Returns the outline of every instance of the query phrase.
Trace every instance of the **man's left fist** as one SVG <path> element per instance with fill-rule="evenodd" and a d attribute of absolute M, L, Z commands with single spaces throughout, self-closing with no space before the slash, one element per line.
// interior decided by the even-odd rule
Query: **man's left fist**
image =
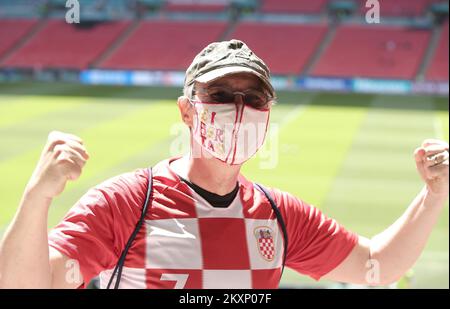
<path fill-rule="evenodd" d="M 447 197 L 449 193 L 449 144 L 443 141 L 432 139 L 427 139 L 422 144 L 422 146 L 417 148 L 414 153 L 417 169 L 421 177 L 425 182 L 429 191 L 440 196 Z"/>

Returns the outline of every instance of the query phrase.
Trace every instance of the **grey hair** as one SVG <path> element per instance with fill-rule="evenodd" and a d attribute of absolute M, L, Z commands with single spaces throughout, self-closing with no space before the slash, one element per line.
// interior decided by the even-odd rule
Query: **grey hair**
<path fill-rule="evenodd" d="M 192 98 L 192 93 L 193 85 L 188 85 L 190 86 L 184 85 L 183 90 L 183 96 L 187 97 L 188 98 Z"/>

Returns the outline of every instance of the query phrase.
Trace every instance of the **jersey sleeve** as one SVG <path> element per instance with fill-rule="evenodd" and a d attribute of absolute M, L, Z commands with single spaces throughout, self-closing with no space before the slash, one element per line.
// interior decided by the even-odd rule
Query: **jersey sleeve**
<path fill-rule="evenodd" d="M 143 199 L 141 190 L 135 190 L 127 177 L 117 177 L 89 190 L 69 211 L 60 223 L 50 231 L 48 237 L 49 245 L 68 257 L 77 260 L 84 280 L 83 286 L 87 285 L 93 277 L 97 276 L 103 270 L 114 268 L 120 254 L 140 215 L 140 206 Z"/>
<path fill-rule="evenodd" d="M 277 190 L 273 190 L 273 195 L 285 221 L 288 237 L 288 248 L 286 260 L 286 266 L 311 277 L 316 280 L 318 280 L 335 268 L 348 256 L 356 244 L 358 239 L 358 235 L 347 230 L 335 220 L 327 217 L 317 208 L 299 199 L 288 193 Z"/>

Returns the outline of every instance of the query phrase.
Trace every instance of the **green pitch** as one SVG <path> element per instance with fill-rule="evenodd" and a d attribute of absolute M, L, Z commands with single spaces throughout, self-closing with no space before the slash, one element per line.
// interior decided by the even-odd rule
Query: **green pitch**
<path fill-rule="evenodd" d="M 414 165 L 413 150 L 427 137 L 449 139 L 448 114 L 448 98 L 420 96 L 356 95 L 345 94 L 279 93 L 279 102 L 273 109 L 271 116 L 272 127 L 264 149 L 243 168 L 245 176 L 268 186 L 275 186 L 292 193 L 323 210 L 327 214 L 359 234 L 370 237 L 384 229 L 402 213 L 422 187 Z M 49 218 L 49 228 L 56 224 L 81 195 L 91 187 L 114 175 L 153 164 L 166 157 L 182 153 L 186 146 L 186 131 L 181 123 L 175 101 L 181 90 L 157 88 L 90 87 L 69 84 L 0 84 L 0 231 L 0 235 L 12 218 L 25 185 L 34 168 L 50 130 L 70 132 L 83 138 L 91 156 L 80 179 L 68 185 L 64 193 L 54 201 Z M 449 254 L 448 207 L 446 207 L 425 251 L 415 266 L 412 287 L 449 288 Z M 283 279 L 284 286 L 311 284 L 324 286 L 329 282 L 316 283 L 287 269 Z"/>

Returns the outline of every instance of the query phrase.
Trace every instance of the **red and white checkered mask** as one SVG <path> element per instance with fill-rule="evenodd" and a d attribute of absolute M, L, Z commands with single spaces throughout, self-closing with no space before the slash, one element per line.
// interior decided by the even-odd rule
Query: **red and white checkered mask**
<path fill-rule="evenodd" d="M 233 165 L 242 164 L 253 156 L 263 144 L 267 132 L 270 109 L 256 109 L 245 104 L 231 103 L 208 103 L 196 101 L 191 101 L 195 109 L 195 113 L 192 134 L 193 139 L 199 144 L 209 153 L 216 158 L 228 164 Z"/>

